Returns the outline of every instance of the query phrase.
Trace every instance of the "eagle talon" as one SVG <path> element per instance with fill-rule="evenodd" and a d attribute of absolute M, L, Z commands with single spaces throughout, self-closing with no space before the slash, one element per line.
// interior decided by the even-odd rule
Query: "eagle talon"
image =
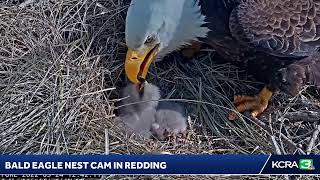
<path fill-rule="evenodd" d="M 236 107 L 236 111 L 240 113 L 251 110 L 251 115 L 254 119 L 255 118 L 265 111 L 267 109 L 269 100 L 271 99 L 273 93 L 271 93 L 273 92 L 266 87 L 256 96 L 235 96 L 234 99 L 234 104 Z M 231 112 L 229 115 L 229 120 L 235 120 L 239 118 L 236 112 Z"/>

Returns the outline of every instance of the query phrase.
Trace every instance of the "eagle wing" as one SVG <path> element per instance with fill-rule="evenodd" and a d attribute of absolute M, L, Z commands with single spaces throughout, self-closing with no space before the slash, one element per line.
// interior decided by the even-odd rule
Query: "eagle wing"
<path fill-rule="evenodd" d="M 272 82 L 281 89 L 293 95 L 297 94 L 302 86 L 309 82 L 320 87 L 320 55 L 319 51 L 320 43 L 320 0 L 243 0 L 231 12 L 229 24 L 230 31 L 233 37 L 239 42 L 244 45 L 269 54 L 274 55 L 274 60 L 278 56 L 287 57 L 292 60 L 292 64 L 284 66 L 280 71 L 280 77 L 274 76 Z M 294 57 L 301 57 L 301 60 L 295 61 Z"/>
<path fill-rule="evenodd" d="M 243 44 L 268 53 L 279 56 L 308 56 L 316 52 L 320 46 L 320 0 L 243 0 L 231 13 L 229 25 L 233 37 Z"/>

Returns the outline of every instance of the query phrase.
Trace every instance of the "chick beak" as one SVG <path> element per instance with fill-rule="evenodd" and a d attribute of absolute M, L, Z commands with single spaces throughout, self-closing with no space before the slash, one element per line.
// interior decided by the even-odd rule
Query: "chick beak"
<path fill-rule="evenodd" d="M 145 82 L 143 82 L 137 85 L 139 87 L 137 87 L 139 92 L 142 93 L 143 93 L 145 85 Z"/>
<path fill-rule="evenodd" d="M 140 97 L 142 97 L 144 93 L 144 90 L 146 81 L 143 82 L 138 84 L 136 84 L 136 87 Z"/>
<path fill-rule="evenodd" d="M 142 53 L 129 48 L 126 55 L 125 66 L 125 71 L 126 75 L 131 82 L 135 84 L 139 84 L 143 82 L 146 78 L 149 68 L 154 59 L 155 59 L 159 45 L 157 45 L 151 48 L 148 48 L 143 52 Z"/>

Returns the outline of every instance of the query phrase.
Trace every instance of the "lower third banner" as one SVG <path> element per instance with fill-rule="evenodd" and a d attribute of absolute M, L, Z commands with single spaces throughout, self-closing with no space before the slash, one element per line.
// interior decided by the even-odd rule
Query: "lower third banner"
<path fill-rule="evenodd" d="M 196 174 L 248 174 L 252 175 L 259 174 L 319 174 L 320 166 L 320 156 L 295 156 L 251 155 L 0 155 L 0 175 L 69 175 L 75 174 L 88 175 L 126 174 Z"/>

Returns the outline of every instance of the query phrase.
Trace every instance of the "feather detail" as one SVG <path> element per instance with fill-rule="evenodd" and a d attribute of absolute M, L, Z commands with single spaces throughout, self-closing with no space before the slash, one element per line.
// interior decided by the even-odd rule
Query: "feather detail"
<path fill-rule="evenodd" d="M 184 2 L 182 14 L 179 21 L 174 33 L 171 39 L 167 45 L 161 52 L 159 56 L 161 58 L 166 55 L 173 51 L 177 50 L 185 46 L 191 45 L 192 40 L 193 41 L 199 41 L 199 38 L 206 38 L 209 31 L 210 31 L 209 28 L 204 26 L 206 24 L 205 20 L 205 16 L 201 14 L 201 7 L 199 4 L 199 0 L 193 1 L 195 0 L 184 0 Z"/>
<path fill-rule="evenodd" d="M 233 10 L 230 17 L 230 29 L 232 34 L 238 41 L 266 52 L 279 56 L 308 56 L 313 53 L 315 53 L 320 46 L 320 16 L 319 18 L 320 11 L 319 2 L 311 0 L 248 0 L 243 2 Z"/>

